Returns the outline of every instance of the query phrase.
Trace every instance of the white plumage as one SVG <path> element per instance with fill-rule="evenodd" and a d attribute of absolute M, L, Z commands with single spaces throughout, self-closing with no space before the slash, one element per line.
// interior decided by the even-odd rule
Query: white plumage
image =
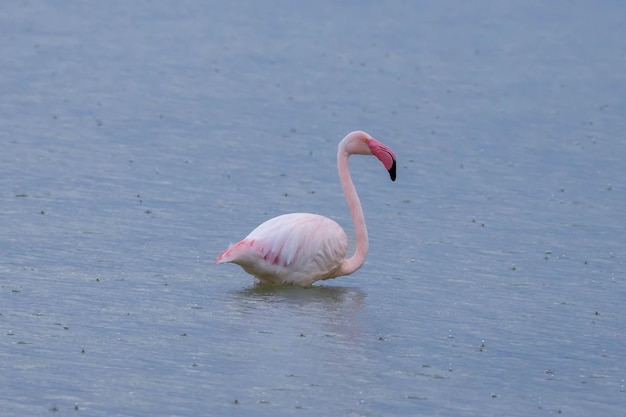
<path fill-rule="evenodd" d="M 277 284 L 289 283 L 307 286 L 316 281 L 335 277 L 347 252 L 347 236 L 341 227 L 334 221 L 324 216 L 306 213 L 291 213 L 272 218 L 261 224 L 239 243 L 230 246 L 218 259 L 218 263 L 231 262 L 238 264 L 247 272 L 265 282 Z"/>

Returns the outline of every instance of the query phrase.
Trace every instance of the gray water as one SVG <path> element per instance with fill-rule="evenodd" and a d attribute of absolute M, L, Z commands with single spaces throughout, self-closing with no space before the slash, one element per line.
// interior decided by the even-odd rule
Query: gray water
<path fill-rule="evenodd" d="M 257 2 L 166 1 L 56 2 L 33 0 L 0 4 L 0 416 L 434 416 L 622 416 L 626 405 L 626 162 L 626 30 L 621 1 L 433 1 Z M 213 265 L 216 255 L 265 220 L 281 213 L 303 211 L 324 214 L 338 221 L 353 236 L 351 221 L 336 175 L 335 147 L 345 133 L 362 128 L 393 148 L 398 157 L 398 180 L 393 184 L 375 158 L 353 157 L 351 166 L 370 232 L 370 254 L 364 267 L 355 274 L 308 288 L 260 287 L 236 265 Z"/>

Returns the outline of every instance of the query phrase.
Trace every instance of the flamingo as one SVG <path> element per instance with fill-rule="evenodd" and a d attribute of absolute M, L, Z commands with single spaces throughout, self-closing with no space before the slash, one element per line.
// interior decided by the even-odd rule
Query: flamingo
<path fill-rule="evenodd" d="M 307 287 L 318 281 L 352 274 L 362 266 L 366 258 L 369 246 L 367 229 L 361 204 L 349 172 L 348 161 L 350 155 L 355 154 L 376 156 L 388 171 L 393 182 L 396 177 L 396 158 L 392 150 L 363 131 L 354 131 L 345 136 L 338 145 L 337 163 L 340 182 L 347 201 L 354 225 L 356 237 L 356 248 L 352 257 L 346 258 L 348 243 L 346 234 L 339 224 L 327 217 L 308 213 L 294 213 L 281 215 L 265 221 L 238 243 L 232 244 L 217 257 L 215 264 L 231 262 L 240 265 L 246 272 L 256 277 L 261 283 L 278 284 L 292 284 Z"/>

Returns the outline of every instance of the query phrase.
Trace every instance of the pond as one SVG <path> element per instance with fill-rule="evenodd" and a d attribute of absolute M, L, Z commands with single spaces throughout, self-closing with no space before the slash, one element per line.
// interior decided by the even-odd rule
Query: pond
<path fill-rule="evenodd" d="M 626 405 L 626 260 L 626 101 L 626 36 L 621 5 L 616 2 L 423 2 L 324 1 L 307 4 L 289 2 L 141 1 L 128 2 L 7 2 L 0 7 L 0 92 L 0 220 L 0 415 L 181 416 L 214 415 L 269 416 L 527 416 L 532 415 L 621 416 Z M 319 283 L 312 287 L 260 286 L 238 266 L 213 264 L 218 254 L 268 218 L 288 212 L 321 213 L 341 223 L 354 247 L 354 229 L 336 173 L 336 145 L 348 131 L 365 130 L 394 150 L 399 162 L 395 183 L 375 159 L 354 156 L 349 163 L 364 209 L 371 249 L 365 265 L 353 275 Z"/>

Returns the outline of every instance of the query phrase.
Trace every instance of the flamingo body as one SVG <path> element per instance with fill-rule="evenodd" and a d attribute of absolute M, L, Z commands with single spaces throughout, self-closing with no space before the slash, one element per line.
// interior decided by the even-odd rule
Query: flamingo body
<path fill-rule="evenodd" d="M 394 181 L 396 176 L 396 163 L 393 151 L 363 131 L 356 131 L 348 134 L 338 145 L 337 162 L 340 181 L 354 222 L 356 238 L 356 248 L 352 257 L 346 258 L 348 244 L 346 234 L 339 224 L 324 216 L 306 213 L 295 213 L 282 215 L 268 220 L 260 225 L 241 241 L 231 245 L 217 257 L 216 263 L 230 262 L 240 265 L 244 270 L 264 283 L 281 284 L 292 284 L 308 286 L 317 281 L 351 274 L 363 266 L 368 250 L 368 237 L 362 208 L 349 172 L 348 159 L 351 154 L 374 155 L 381 161 Z"/>
<path fill-rule="evenodd" d="M 316 281 L 336 277 L 348 246 L 346 233 L 335 221 L 320 215 L 305 213 L 290 213 L 270 219 L 260 225 L 241 241 L 231 246 L 219 255 L 217 263 L 230 262 L 240 265 L 245 271 L 264 282 L 276 284 L 295 284 L 307 287 Z"/>

